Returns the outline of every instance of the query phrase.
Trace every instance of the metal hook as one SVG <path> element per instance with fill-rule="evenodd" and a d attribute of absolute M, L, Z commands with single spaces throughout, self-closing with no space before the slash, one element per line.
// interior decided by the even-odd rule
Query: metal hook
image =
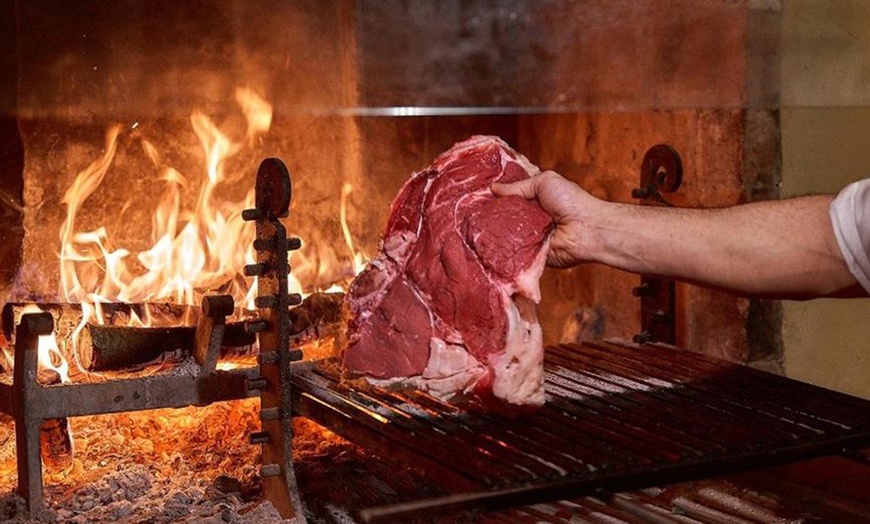
<path fill-rule="evenodd" d="M 632 197 L 638 199 L 651 199 L 662 205 L 671 206 L 661 193 L 674 193 L 680 186 L 682 182 L 682 163 L 679 155 L 674 148 L 665 144 L 660 144 L 652 147 L 645 153 L 641 168 L 641 187 L 632 190 Z"/>

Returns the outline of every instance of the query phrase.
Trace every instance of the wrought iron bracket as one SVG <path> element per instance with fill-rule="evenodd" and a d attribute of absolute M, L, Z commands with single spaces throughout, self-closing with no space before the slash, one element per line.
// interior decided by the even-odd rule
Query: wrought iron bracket
<path fill-rule="evenodd" d="M 633 294 L 641 299 L 641 332 L 634 337 L 634 341 L 641 344 L 659 342 L 673 345 L 676 341 L 676 316 L 675 285 L 673 280 L 656 276 L 642 275 L 640 285 L 632 290 Z M 632 190 L 632 197 L 640 200 L 642 205 L 672 206 L 662 194 L 675 192 L 680 186 L 682 181 L 682 161 L 676 150 L 668 145 L 660 144 L 652 147 L 646 152 L 641 166 L 640 187 Z"/>

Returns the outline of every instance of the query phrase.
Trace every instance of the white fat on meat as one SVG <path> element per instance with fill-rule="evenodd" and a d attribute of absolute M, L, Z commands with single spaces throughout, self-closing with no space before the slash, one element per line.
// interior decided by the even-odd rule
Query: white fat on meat
<path fill-rule="evenodd" d="M 517 275 L 514 285 L 517 293 L 526 298 L 537 304 L 541 302 L 540 280 L 544 271 L 549 250 L 549 238 L 544 244 L 532 264 L 524 271 Z"/>
<path fill-rule="evenodd" d="M 430 357 L 424 372 L 418 377 L 414 377 L 409 381 L 416 386 L 427 391 L 440 398 L 448 398 L 459 391 L 466 392 L 486 373 L 486 368 L 461 345 L 448 343 L 434 336 L 430 341 Z"/>
<path fill-rule="evenodd" d="M 542 331 L 536 316 L 534 302 L 520 295 L 514 295 L 509 302 L 508 313 L 509 324 L 504 353 L 496 354 L 490 364 L 494 371 L 493 394 L 497 397 L 514 404 L 523 404 L 531 406 L 541 406 L 545 400 L 543 384 L 543 358 Z"/>

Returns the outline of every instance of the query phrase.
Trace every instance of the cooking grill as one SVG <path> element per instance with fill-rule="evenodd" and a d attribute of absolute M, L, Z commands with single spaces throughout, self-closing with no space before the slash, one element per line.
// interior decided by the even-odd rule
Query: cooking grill
<path fill-rule="evenodd" d="M 399 390 L 342 380 L 334 361 L 303 364 L 292 374 L 293 411 L 317 421 L 365 447 L 416 467 L 445 489 L 445 496 L 364 509 L 360 513 L 364 521 L 398 519 L 435 512 L 477 508 L 489 510 L 610 491 L 635 489 L 700 478 L 835 453 L 870 444 L 870 402 L 665 345 L 612 341 L 555 346 L 546 349 L 546 405 L 536 412 L 510 416 L 458 408 L 419 391 Z"/>
<path fill-rule="evenodd" d="M 257 180 L 257 206 L 243 215 L 258 222 L 258 263 L 246 266 L 246 273 L 260 276 L 258 303 L 262 319 L 246 323 L 245 329 L 260 334 L 259 367 L 220 372 L 214 370 L 224 334 L 225 317 L 233 310 L 229 297 L 212 296 L 204 298 L 202 323 L 197 327 L 193 353 L 201 371 L 192 376 L 155 376 L 97 384 L 43 387 L 36 384 L 36 335 L 51 332 L 51 314 L 23 315 L 16 344 L 15 387 L 0 384 L 0 409 L 17 415 L 19 489 L 36 512 L 43 506 L 38 429 L 45 418 L 207 403 L 260 394 L 263 431 L 250 435 L 253 443 L 263 444 L 264 493 L 282 514 L 305 521 L 291 457 L 291 415 L 307 416 L 373 452 L 401 460 L 423 473 L 444 495 L 361 509 L 364 521 L 400 520 L 441 511 L 527 507 L 487 516 L 487 522 L 561 522 L 574 515 L 605 515 L 630 523 L 649 513 L 658 522 L 672 500 L 651 490 L 624 493 L 604 501 L 582 496 L 652 487 L 846 451 L 870 445 L 870 402 L 661 344 L 613 341 L 554 346 L 546 350 L 545 370 L 547 402 L 541 410 L 508 415 L 447 403 L 418 390 L 377 387 L 362 380 L 344 381 L 337 359 L 300 363 L 301 351 L 289 349 L 291 326 L 287 306 L 299 303 L 300 297 L 287 293 L 285 252 L 298 247 L 276 219 L 286 211 L 290 195 L 289 175 L 278 161 L 262 163 Z M 650 290 L 669 292 L 665 286 L 647 284 L 637 294 L 648 301 L 641 341 L 662 340 L 662 323 L 674 318 L 656 313 L 674 298 L 657 299 Z M 850 458 L 866 460 L 864 455 L 851 453 Z M 559 500 L 536 508 L 534 503 Z M 3 320 L 11 327 L 15 315 Z"/>

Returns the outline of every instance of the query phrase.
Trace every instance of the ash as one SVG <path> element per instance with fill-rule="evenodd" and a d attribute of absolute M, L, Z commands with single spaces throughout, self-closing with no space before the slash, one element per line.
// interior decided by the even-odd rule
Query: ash
<path fill-rule="evenodd" d="M 71 464 L 62 470 L 44 462 L 44 477 L 47 514 L 39 520 L 29 519 L 22 500 L 13 493 L 17 482 L 15 467 L 15 443 L 13 426 L 10 417 L 0 416 L 0 502 L 0 522 L 27 523 L 60 522 L 76 524 L 112 522 L 133 523 L 241 523 L 286 524 L 271 505 L 262 499 L 258 471 L 260 461 L 259 448 L 248 444 L 247 435 L 259 427 L 257 398 L 215 404 L 201 408 L 166 409 L 132 413 L 70 418 L 69 422 L 74 442 L 74 452 Z"/>
<path fill-rule="evenodd" d="M 176 523 L 216 523 L 288 524 L 262 496 L 259 473 L 260 447 L 248 445 L 248 434 L 260 428 L 258 398 L 213 404 L 202 408 L 169 409 L 71 418 L 69 422 L 75 444 L 71 467 L 61 470 L 45 462 L 44 474 L 47 515 L 40 520 L 29 519 L 22 500 L 13 493 L 16 485 L 15 442 L 12 419 L 0 413 L 0 523 L 35 524 L 58 522 L 75 524 L 115 522 L 141 524 Z M 294 419 L 294 466 L 299 481 L 306 519 L 313 524 L 353 524 L 354 512 L 347 508 L 361 508 L 439 493 L 424 478 L 389 461 L 379 459 L 310 420 L 299 417 Z"/>
<path fill-rule="evenodd" d="M 40 520 L 29 519 L 24 509 L 23 499 L 13 494 L 0 498 L 0 522 L 27 524 L 42 524 L 46 522 L 61 522 L 73 524 L 108 522 L 216 524 L 221 523 L 252 523 L 275 524 L 293 522 L 283 520 L 269 502 L 245 502 L 238 491 L 223 491 L 229 486 L 238 485 L 237 481 L 226 481 L 227 477 L 220 477 L 210 484 L 199 482 L 190 487 L 179 489 L 178 482 L 172 479 L 155 479 L 153 474 L 142 465 L 121 471 L 103 478 L 80 489 L 67 501 L 55 506 Z"/>

